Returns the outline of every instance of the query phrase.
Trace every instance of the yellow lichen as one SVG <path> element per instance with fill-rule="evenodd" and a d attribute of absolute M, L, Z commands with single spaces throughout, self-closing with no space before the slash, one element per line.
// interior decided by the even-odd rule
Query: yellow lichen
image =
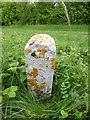
<path fill-rule="evenodd" d="M 51 58 L 50 61 L 55 62 L 57 60 L 55 58 Z"/>
<path fill-rule="evenodd" d="M 41 55 L 43 55 L 48 51 L 44 48 L 40 49 L 37 49 L 37 52 L 40 52 Z"/>
<path fill-rule="evenodd" d="M 25 51 L 26 56 L 27 54 L 32 52 L 32 50 L 31 49 L 28 49 L 26 50 Z"/>
<path fill-rule="evenodd" d="M 34 79 L 28 79 L 27 82 L 27 86 L 29 90 L 33 89 L 31 88 L 34 87 L 33 91 L 37 94 L 41 94 L 43 91 L 41 90 L 45 89 L 46 85 L 47 86 L 46 82 L 44 82 L 40 84 L 38 84 L 38 82 Z"/>
<path fill-rule="evenodd" d="M 27 85 L 30 87 L 34 86 L 38 87 L 39 86 L 36 80 L 34 79 L 28 79 L 27 81 Z"/>
<path fill-rule="evenodd" d="M 40 84 L 40 88 L 44 89 L 47 85 L 47 84 L 48 83 L 44 82 Z"/>
<path fill-rule="evenodd" d="M 46 82 L 44 82 L 42 83 L 38 86 L 35 86 L 34 91 L 36 94 L 40 94 L 43 93 L 43 88 L 44 90 L 47 85 Z"/>
<path fill-rule="evenodd" d="M 26 73 L 26 75 L 32 76 L 35 77 L 38 75 L 38 69 L 37 68 L 33 68 L 33 71 L 31 72 Z"/>
<path fill-rule="evenodd" d="M 37 94 L 41 94 L 41 92 L 39 88 L 37 87 L 35 87 L 33 91 Z"/>
<path fill-rule="evenodd" d="M 51 68 L 51 69 L 55 69 L 55 63 L 52 63 Z"/>
<path fill-rule="evenodd" d="M 51 63 L 51 69 L 54 69 L 55 67 L 56 59 L 54 58 L 52 58 L 50 59 Z"/>
<path fill-rule="evenodd" d="M 41 57 L 39 56 L 34 56 L 34 58 L 38 59 L 39 58 Z"/>

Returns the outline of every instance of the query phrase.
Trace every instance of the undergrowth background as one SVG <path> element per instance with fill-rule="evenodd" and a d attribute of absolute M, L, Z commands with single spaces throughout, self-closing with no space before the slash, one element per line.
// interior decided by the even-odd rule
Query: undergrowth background
<path fill-rule="evenodd" d="M 2 78 L 2 92 L 3 100 L 0 96 L 0 101 L 2 101 L 2 118 L 4 119 L 11 118 L 26 118 L 24 119 L 33 118 L 37 119 L 44 118 L 53 119 L 57 119 L 61 118 L 62 119 L 66 118 L 71 119 L 76 119 L 80 118 L 85 120 L 89 117 L 87 116 L 88 110 L 88 96 L 87 92 L 88 86 L 88 63 L 87 59 L 88 43 L 88 29 L 86 25 L 73 25 L 72 24 L 71 29 L 66 25 L 27 25 L 23 26 L 3 26 L 2 29 L 2 62 L 1 66 L 2 70 L 2 73 L 0 74 Z M 38 33 L 42 33 L 51 35 L 55 40 L 56 44 L 57 52 L 56 60 L 57 59 L 55 71 L 54 73 L 53 88 L 51 97 L 47 99 L 41 100 L 35 98 L 32 93 L 29 93 L 26 84 L 25 62 L 24 52 L 24 48 L 27 42 L 30 38 L 32 36 Z"/>

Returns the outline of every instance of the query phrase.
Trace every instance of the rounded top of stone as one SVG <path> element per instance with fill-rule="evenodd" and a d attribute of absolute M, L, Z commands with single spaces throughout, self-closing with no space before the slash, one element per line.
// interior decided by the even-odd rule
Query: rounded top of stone
<path fill-rule="evenodd" d="M 37 34 L 33 36 L 32 36 L 28 42 L 25 47 L 25 50 L 31 49 L 32 51 L 36 51 L 37 48 L 38 50 L 39 53 L 41 49 L 45 52 L 47 50 L 49 50 L 55 52 L 56 51 L 55 42 L 54 40 L 50 35 L 46 34 Z"/>
<path fill-rule="evenodd" d="M 33 36 L 30 38 L 30 41 L 35 41 L 39 40 L 40 42 L 43 41 L 41 42 L 46 43 L 50 44 L 55 45 L 55 41 L 54 40 L 50 35 L 46 34 L 37 34 Z"/>

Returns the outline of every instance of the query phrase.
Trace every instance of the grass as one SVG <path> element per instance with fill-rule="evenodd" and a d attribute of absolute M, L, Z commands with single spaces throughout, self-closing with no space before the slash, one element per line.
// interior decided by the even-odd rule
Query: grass
<path fill-rule="evenodd" d="M 67 45 L 69 45 L 73 47 L 73 46 L 79 49 L 83 49 L 83 51 L 87 48 L 88 44 L 88 27 L 85 25 L 81 26 L 83 25 L 78 25 L 74 26 L 76 25 L 71 26 L 71 32 L 70 29 L 67 25 L 50 25 L 52 26 L 48 25 L 47 26 L 45 25 L 37 26 L 31 25 L 33 26 L 9 26 L 9 27 L 7 26 L 2 28 L 3 32 L 3 37 L 6 39 L 7 36 L 8 46 L 6 49 L 7 52 L 8 47 L 10 51 L 10 46 L 15 52 L 15 49 L 18 49 L 18 52 L 22 52 L 21 54 L 25 55 L 23 54 L 23 50 L 25 46 L 25 45 L 32 35 L 33 36 L 35 34 L 43 33 L 51 35 L 55 40 L 56 41 L 57 49 L 59 48 L 60 49 L 64 48 Z M 10 45 L 14 44 L 12 45 L 16 44 L 15 48 L 12 48 Z M 12 41 L 13 39 L 13 43 L 11 43 Z M 17 52 L 16 53 L 17 55 Z"/>
<path fill-rule="evenodd" d="M 14 93 L 16 93 L 14 97 L 10 97 L 7 95 L 3 95 L 3 110 L 2 114 L 3 118 L 33 118 L 37 119 L 44 118 L 52 119 L 67 118 L 75 119 L 82 118 L 82 119 L 87 118 L 88 105 L 87 100 L 87 88 L 88 84 L 87 79 L 87 60 L 88 38 L 88 26 L 84 25 L 71 25 L 71 29 L 66 25 L 35 25 L 29 26 L 31 25 L 27 25 L 23 26 L 3 26 L 2 29 L 2 42 L 3 40 L 2 49 L 2 81 L 3 79 L 2 86 L 3 90 L 11 86 L 18 86 L 18 90 Z M 32 36 L 41 33 L 47 34 L 51 35 L 55 40 L 57 49 L 57 60 L 55 72 L 54 77 L 53 88 L 51 97 L 47 99 L 41 100 L 40 100 L 36 98 L 27 90 L 26 83 L 26 78 L 25 71 L 22 69 L 25 68 L 24 53 L 24 48 L 27 42 L 30 38 Z"/>

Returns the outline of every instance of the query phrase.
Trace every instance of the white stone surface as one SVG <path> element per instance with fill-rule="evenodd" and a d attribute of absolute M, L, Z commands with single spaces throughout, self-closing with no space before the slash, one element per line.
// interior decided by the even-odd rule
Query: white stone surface
<path fill-rule="evenodd" d="M 25 47 L 25 55 L 26 67 L 27 83 L 28 89 L 32 91 L 34 94 L 34 95 L 38 96 L 46 94 L 51 94 L 52 88 L 53 78 L 55 63 L 56 52 L 56 48 L 54 39 L 50 36 L 46 34 L 38 34 L 31 37 L 31 38 L 28 42 Z"/>

